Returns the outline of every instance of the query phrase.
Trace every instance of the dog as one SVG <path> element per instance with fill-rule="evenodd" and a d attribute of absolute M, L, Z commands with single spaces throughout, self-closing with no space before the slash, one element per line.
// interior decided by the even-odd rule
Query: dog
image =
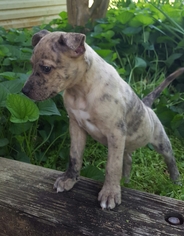
<path fill-rule="evenodd" d="M 32 36 L 32 44 L 34 48 L 33 54 L 31 60 L 33 71 L 24 86 L 22 92 L 31 99 L 38 101 L 44 100 L 54 96 L 64 90 L 63 96 L 64 102 L 69 118 L 69 129 L 71 140 L 69 168 L 55 181 L 54 188 L 59 192 L 67 191 L 71 189 L 79 178 L 82 162 L 83 151 L 85 147 L 87 133 L 97 141 L 108 147 L 108 154 L 104 184 L 98 196 L 102 209 L 112 209 L 117 205 L 121 204 L 121 192 L 120 181 L 123 176 L 128 183 L 130 174 L 132 162 L 131 155 L 137 148 L 144 146 L 150 143 L 158 153 L 162 154 L 167 165 L 171 179 L 175 182 L 179 179 L 179 174 L 173 154 L 171 144 L 167 136 L 161 123 L 151 108 L 153 101 L 160 95 L 161 91 L 184 71 L 182 67 L 167 78 L 152 92 L 141 101 L 128 84 L 122 79 L 114 68 L 100 57 L 90 46 L 85 43 L 85 35 L 79 33 L 51 32 L 43 30 Z"/>

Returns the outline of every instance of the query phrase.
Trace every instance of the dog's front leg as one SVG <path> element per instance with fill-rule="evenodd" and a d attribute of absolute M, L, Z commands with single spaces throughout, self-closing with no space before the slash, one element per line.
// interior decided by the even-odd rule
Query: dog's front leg
<path fill-rule="evenodd" d="M 69 127 L 71 142 L 70 153 L 70 157 L 69 166 L 66 172 L 64 173 L 59 177 L 57 179 L 54 185 L 54 189 L 57 189 L 57 192 L 62 192 L 65 190 L 67 191 L 71 189 L 77 181 L 79 177 L 82 164 L 82 156 L 86 141 L 86 133 L 82 128 L 78 126 L 76 120 L 70 118 Z"/>
<path fill-rule="evenodd" d="M 98 196 L 98 199 L 102 208 L 103 209 L 107 208 L 109 209 L 113 209 L 116 205 L 117 204 L 121 204 L 121 191 L 120 182 L 122 175 L 123 156 L 125 143 L 125 137 L 123 137 L 121 133 L 119 136 L 111 135 L 108 138 L 108 158 L 107 162 L 106 169 L 105 181 L 103 187 Z"/>

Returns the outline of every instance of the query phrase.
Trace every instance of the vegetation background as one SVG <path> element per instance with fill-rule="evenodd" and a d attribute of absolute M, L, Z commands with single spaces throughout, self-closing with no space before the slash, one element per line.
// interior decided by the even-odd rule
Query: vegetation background
<path fill-rule="evenodd" d="M 61 12 L 58 19 L 53 20 L 50 24 L 38 26 L 30 30 L 24 29 L 11 29 L 7 32 L 4 28 L 0 28 L 0 155 L 9 158 L 63 171 L 67 168 L 70 139 L 68 131 L 68 119 L 60 94 L 50 100 L 35 103 L 21 94 L 22 86 L 31 73 L 31 66 L 29 61 L 32 53 L 31 40 L 32 35 L 42 29 L 53 31 L 72 31 L 85 33 L 87 37 L 87 42 L 98 54 L 115 67 L 124 80 L 128 82 L 141 99 L 159 84 L 166 76 L 184 65 L 184 6 L 181 0 L 171 3 L 167 1 L 152 1 L 148 3 L 144 1 L 133 2 L 120 0 L 113 3 L 107 13 L 105 18 L 86 23 L 85 27 L 73 27 L 69 25 L 66 12 Z M 149 145 L 138 150 L 133 155 L 133 166 L 131 174 L 131 180 L 127 187 L 176 198 L 184 201 L 184 187 L 173 185 L 169 178 L 166 167 L 160 155 L 153 151 L 152 147 Z M 183 145 L 184 135 L 184 80 L 180 77 L 169 88 L 165 89 L 160 97 L 155 103 L 153 108 L 164 126 L 171 140 L 181 176 L 181 181 L 184 181 L 184 149 Z M 94 141 L 89 137 L 86 147 L 81 175 L 98 180 L 103 182 L 107 153 L 107 148 Z"/>

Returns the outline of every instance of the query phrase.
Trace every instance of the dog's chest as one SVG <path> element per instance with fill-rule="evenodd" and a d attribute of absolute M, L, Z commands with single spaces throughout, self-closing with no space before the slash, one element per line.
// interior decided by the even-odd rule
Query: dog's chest
<path fill-rule="evenodd" d="M 72 113 L 76 120 L 79 126 L 86 130 L 89 134 L 94 134 L 99 132 L 99 129 L 91 122 L 91 118 L 89 113 L 85 111 L 81 110 L 70 109 L 71 114 Z"/>

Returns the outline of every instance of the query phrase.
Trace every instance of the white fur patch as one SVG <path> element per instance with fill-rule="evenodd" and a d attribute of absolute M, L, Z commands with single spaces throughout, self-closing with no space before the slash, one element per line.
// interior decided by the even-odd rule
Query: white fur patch
<path fill-rule="evenodd" d="M 57 187 L 57 193 L 65 191 L 64 190 L 64 189 L 60 187 Z"/>
<path fill-rule="evenodd" d="M 71 109 L 71 111 L 75 117 L 75 118 L 77 121 L 80 127 L 84 128 L 87 132 L 92 133 L 98 133 L 99 131 L 99 130 L 94 124 L 90 122 L 90 116 L 88 112 L 80 110 Z"/>

